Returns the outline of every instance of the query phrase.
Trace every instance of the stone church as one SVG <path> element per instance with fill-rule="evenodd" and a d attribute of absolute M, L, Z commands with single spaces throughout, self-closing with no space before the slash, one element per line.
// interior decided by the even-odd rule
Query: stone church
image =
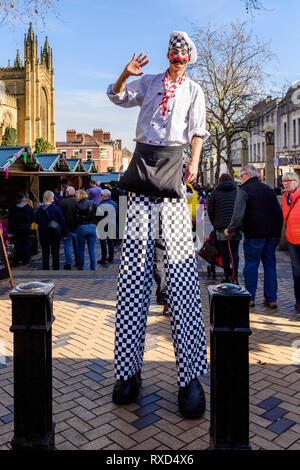
<path fill-rule="evenodd" d="M 38 45 L 37 38 L 34 34 L 31 22 L 28 32 L 24 39 L 24 65 L 22 62 L 18 50 L 13 66 L 8 61 L 8 66 L 0 68 L 0 145 L 6 127 L 14 127 L 17 131 L 18 145 L 30 145 L 34 150 L 34 144 L 36 139 L 41 137 L 50 142 L 55 149 L 54 95 L 54 88 L 53 84 L 54 76 L 52 61 L 52 51 L 49 46 L 47 36 L 38 58 Z"/>

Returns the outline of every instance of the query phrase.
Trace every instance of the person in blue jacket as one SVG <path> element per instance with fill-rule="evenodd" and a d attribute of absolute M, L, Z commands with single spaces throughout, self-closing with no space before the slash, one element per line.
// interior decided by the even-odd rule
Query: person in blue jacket
<path fill-rule="evenodd" d="M 40 206 L 35 215 L 35 221 L 38 225 L 39 237 L 42 249 L 42 256 L 43 270 L 49 270 L 49 266 L 50 250 L 51 250 L 53 270 L 59 270 L 59 255 L 60 243 L 62 236 L 66 236 L 66 228 L 64 216 L 61 210 L 54 202 L 54 193 L 51 191 L 46 191 L 43 196 L 43 202 L 45 203 Z M 56 228 L 50 228 L 49 223 L 54 220 L 58 225 Z"/>

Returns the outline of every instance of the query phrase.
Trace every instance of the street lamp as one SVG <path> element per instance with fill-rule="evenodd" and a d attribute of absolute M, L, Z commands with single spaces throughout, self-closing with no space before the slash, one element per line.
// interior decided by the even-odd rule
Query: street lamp
<path fill-rule="evenodd" d="M 244 131 L 240 133 L 240 136 L 242 140 L 242 147 L 243 149 L 247 149 L 248 147 L 248 138 L 250 134 L 248 133 L 250 132 Z"/>
<path fill-rule="evenodd" d="M 265 135 L 266 141 L 266 145 L 274 145 L 274 134 L 275 126 L 272 124 L 265 124 L 263 127 L 263 128 Z"/>
<path fill-rule="evenodd" d="M 203 165 L 203 178 L 204 186 L 206 186 L 207 182 L 207 166 L 209 159 L 208 157 L 204 157 L 202 161 Z"/>
<path fill-rule="evenodd" d="M 248 138 L 250 134 L 246 131 L 244 131 L 240 133 L 240 136 L 242 140 L 241 162 L 241 166 L 243 167 L 248 164 Z"/>
<path fill-rule="evenodd" d="M 265 124 L 263 128 L 265 135 L 266 152 L 265 169 L 265 179 L 267 184 L 274 188 L 275 179 L 274 156 L 275 156 L 274 149 L 274 132 L 275 128 L 273 124 Z"/>

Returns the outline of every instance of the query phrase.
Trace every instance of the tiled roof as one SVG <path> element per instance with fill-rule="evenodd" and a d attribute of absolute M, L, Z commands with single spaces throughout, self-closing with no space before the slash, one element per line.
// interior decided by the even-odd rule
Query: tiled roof
<path fill-rule="evenodd" d="M 62 155 L 63 154 L 57 153 L 50 153 L 48 154 L 44 153 L 42 154 L 34 154 L 41 165 L 43 170 L 46 171 L 48 171 L 52 169 L 55 165 Z"/>
<path fill-rule="evenodd" d="M 64 141 L 60 142 L 56 141 L 56 147 L 64 148 L 65 147 L 85 147 L 94 146 L 98 147 L 102 144 L 95 140 L 90 140 L 92 141 L 78 142 L 77 141 L 71 142 Z"/>
<path fill-rule="evenodd" d="M 80 159 L 78 158 L 69 158 L 71 159 L 66 159 L 67 162 L 71 170 L 72 171 L 76 171 L 77 168 L 80 163 Z"/>
<path fill-rule="evenodd" d="M 0 168 L 3 169 L 10 166 L 23 152 L 26 148 L 19 146 L 17 147 L 0 147 Z"/>
<path fill-rule="evenodd" d="M 91 172 L 92 171 L 94 162 L 92 161 L 83 161 L 82 163 L 84 167 L 87 172 Z"/>

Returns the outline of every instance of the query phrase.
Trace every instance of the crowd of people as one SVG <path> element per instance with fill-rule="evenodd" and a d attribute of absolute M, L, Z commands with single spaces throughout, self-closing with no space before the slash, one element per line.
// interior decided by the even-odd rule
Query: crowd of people
<path fill-rule="evenodd" d="M 191 207 L 191 220 L 194 231 L 196 224 L 196 209 L 201 203 L 213 226 L 221 256 L 224 273 L 223 282 L 232 282 L 232 263 L 237 276 L 239 265 L 239 246 L 243 236 L 244 264 L 243 274 L 246 288 L 251 293 L 251 306 L 255 305 L 255 300 L 258 280 L 258 268 L 261 260 L 264 268 L 264 304 L 272 309 L 277 307 L 276 249 L 282 236 L 282 223 L 286 223 L 285 235 L 291 260 L 294 284 L 296 310 L 300 311 L 300 200 L 300 186 L 298 174 L 291 172 L 286 173 L 282 179 L 284 190 L 281 208 L 275 191 L 260 181 L 256 167 L 247 164 L 241 172 L 242 185 L 238 188 L 229 174 L 222 174 L 215 189 L 211 185 L 207 190 L 196 184 L 187 184 L 187 197 Z M 63 243 L 65 259 L 64 270 L 71 270 L 73 265 L 79 270 L 83 270 L 85 247 L 87 243 L 91 271 L 96 269 L 96 259 L 95 246 L 97 237 L 100 241 L 102 257 L 97 262 L 103 265 L 113 263 L 115 246 L 120 244 L 118 231 L 119 197 L 124 194 L 115 181 L 98 186 L 92 179 L 88 188 L 77 190 L 62 180 L 62 190 L 45 191 L 42 204 L 32 191 L 28 194 L 17 193 L 16 204 L 10 211 L 8 230 L 13 235 L 14 251 L 12 265 L 14 267 L 21 263 L 26 267 L 31 256 L 38 252 L 38 239 L 42 250 L 42 261 L 43 269 L 48 270 L 50 266 L 50 254 L 52 257 L 52 268 L 57 271 L 60 267 L 60 244 Z M 165 305 L 167 314 L 166 293 L 166 286 L 163 263 L 163 250 L 158 239 L 155 244 L 154 265 L 154 276 L 157 286 L 156 293 L 157 303 Z M 103 237 L 97 223 L 109 214 L 108 205 L 113 208 L 114 219 L 112 225 L 117 226 L 117 233 Z"/>
<path fill-rule="evenodd" d="M 60 245 L 63 241 L 65 259 L 64 270 L 71 270 L 73 265 L 79 270 L 84 270 L 84 262 L 85 246 L 87 242 L 91 270 L 96 270 L 96 256 L 95 245 L 98 237 L 100 241 L 102 257 L 97 262 L 101 264 L 113 263 L 115 245 L 119 244 L 118 233 L 113 239 L 107 236 L 107 222 L 103 232 L 95 230 L 98 222 L 107 218 L 110 206 L 114 208 L 115 224 L 118 228 L 118 219 L 119 197 L 124 193 L 113 180 L 108 184 L 97 185 L 95 181 L 91 180 L 88 188 L 82 188 L 76 191 L 74 187 L 69 185 L 63 179 L 61 190 L 45 191 L 43 195 L 43 203 L 39 202 L 33 191 L 28 194 L 18 193 L 16 197 L 16 204 L 9 212 L 8 231 L 12 238 L 14 246 L 13 257 L 11 265 L 16 268 L 21 262 L 24 266 L 28 265 L 30 257 L 38 252 L 38 240 L 42 251 L 42 268 L 49 271 L 51 255 L 53 270 L 60 270 Z"/>
<path fill-rule="evenodd" d="M 285 191 L 282 198 L 282 209 L 279 203 L 275 190 L 260 181 L 257 169 L 252 165 L 247 165 L 241 169 L 241 186 L 237 189 L 230 175 L 224 173 L 220 176 L 218 184 L 207 200 L 208 208 L 208 215 L 215 231 L 221 253 L 225 278 L 225 282 L 232 282 L 229 252 L 231 250 L 235 272 L 238 273 L 239 257 L 239 244 L 243 234 L 244 264 L 243 275 L 246 288 L 251 295 L 250 305 L 254 307 L 258 280 L 258 269 L 261 260 L 264 271 L 264 304 L 270 308 L 277 308 L 277 284 L 276 261 L 276 249 L 281 239 L 283 220 L 285 224 L 285 235 L 291 260 L 294 283 L 295 301 L 295 309 L 300 312 L 300 200 L 300 187 L 298 175 L 294 172 L 288 172 L 283 175 L 282 181 Z"/>

